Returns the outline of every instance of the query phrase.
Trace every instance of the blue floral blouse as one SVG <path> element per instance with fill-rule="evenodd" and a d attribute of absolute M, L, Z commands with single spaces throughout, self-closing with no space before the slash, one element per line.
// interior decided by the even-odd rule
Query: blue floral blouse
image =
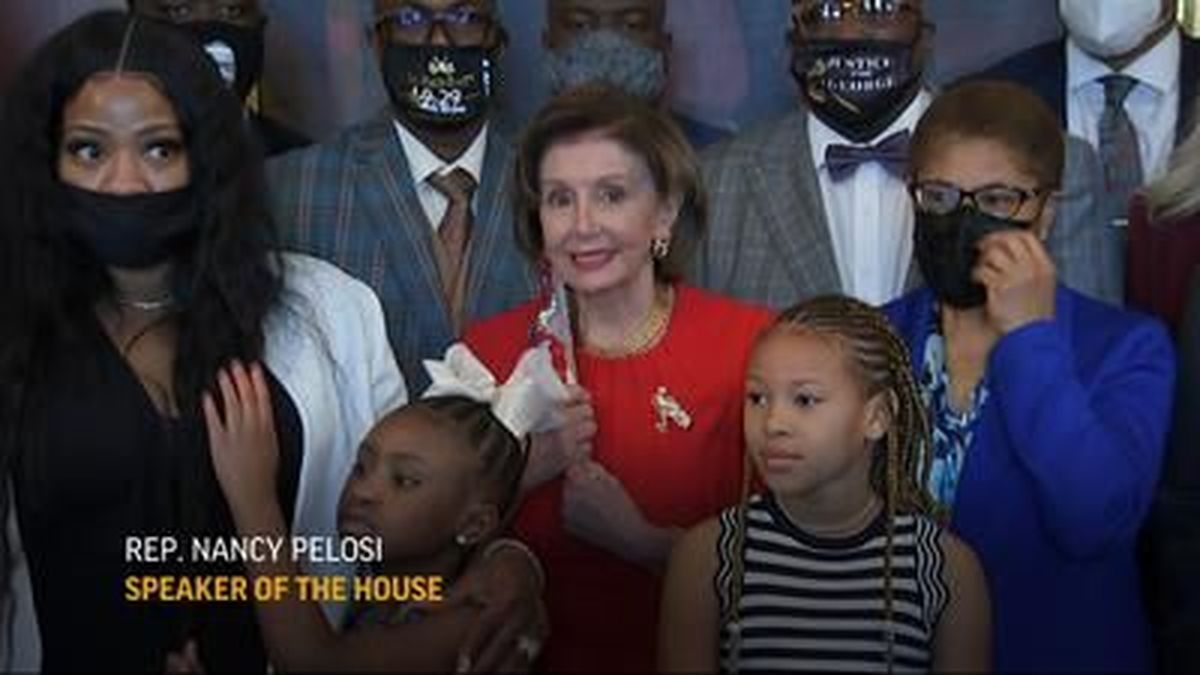
<path fill-rule="evenodd" d="M 926 409 L 930 412 L 932 441 L 934 454 L 928 488 L 936 502 L 948 511 L 952 509 L 966 452 L 971 444 L 976 426 L 988 397 L 987 377 L 986 373 L 972 393 L 967 410 L 959 412 L 953 408 L 950 398 L 950 383 L 946 360 L 945 340 L 940 331 L 940 323 L 936 316 L 925 344 L 920 386 Z"/>

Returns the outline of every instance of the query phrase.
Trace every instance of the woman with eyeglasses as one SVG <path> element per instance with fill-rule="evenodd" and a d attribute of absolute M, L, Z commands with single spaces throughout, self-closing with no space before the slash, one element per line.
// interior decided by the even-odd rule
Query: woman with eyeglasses
<path fill-rule="evenodd" d="M 1044 242 L 1054 217 L 1055 192 L 1063 164 L 1064 138 L 1055 116 L 1033 94 L 1011 83 L 975 82 L 951 88 L 933 103 L 916 128 L 909 162 L 915 209 L 914 255 L 927 285 L 885 307 L 907 342 L 934 431 L 929 489 L 946 513 L 952 530 L 977 552 L 987 576 L 994 609 L 994 663 L 997 671 L 1145 670 L 1151 667 L 1149 634 L 1135 559 L 1135 540 L 1149 507 L 1162 456 L 1174 375 L 1174 356 L 1164 328 L 1153 320 L 1089 299 L 1059 284 Z"/>

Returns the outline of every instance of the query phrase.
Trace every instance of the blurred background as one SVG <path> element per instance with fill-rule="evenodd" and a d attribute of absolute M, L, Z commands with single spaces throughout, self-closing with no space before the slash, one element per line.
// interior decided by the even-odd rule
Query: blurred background
<path fill-rule="evenodd" d="M 779 114 L 795 105 L 796 92 L 788 71 L 788 56 L 784 36 L 788 26 L 790 0 L 669 0 L 669 27 L 673 35 L 672 92 L 674 107 L 714 126 L 737 129 Z M 260 96 L 262 108 L 320 141 L 342 128 L 371 114 L 387 101 L 374 60 L 367 50 L 365 38 L 371 15 L 371 0 L 262 0 L 268 14 L 266 70 Z M 981 68 L 1009 54 L 1061 34 L 1055 0 L 926 0 L 926 14 L 935 27 L 935 50 L 928 78 L 935 85 Z M 544 0 L 498 0 L 510 40 L 505 57 L 505 118 L 517 123 L 527 118 L 544 97 L 540 59 Z M 0 0 L 0 97 L 23 59 L 46 37 L 82 13 L 101 8 L 125 8 L 125 0 Z"/>

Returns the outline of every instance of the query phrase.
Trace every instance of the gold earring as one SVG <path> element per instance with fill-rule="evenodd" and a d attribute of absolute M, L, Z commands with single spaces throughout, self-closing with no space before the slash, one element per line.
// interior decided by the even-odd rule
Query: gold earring
<path fill-rule="evenodd" d="M 651 252 L 653 258 L 659 260 L 665 259 L 669 255 L 670 249 L 670 244 L 668 239 L 664 238 L 657 238 L 652 241 Z"/>

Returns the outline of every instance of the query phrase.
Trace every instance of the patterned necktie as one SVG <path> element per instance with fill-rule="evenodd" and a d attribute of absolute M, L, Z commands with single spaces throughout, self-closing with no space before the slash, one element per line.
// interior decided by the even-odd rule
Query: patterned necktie
<path fill-rule="evenodd" d="M 1104 214 L 1112 224 L 1125 224 L 1127 217 L 1130 198 L 1143 183 L 1143 172 L 1136 130 L 1124 108 L 1124 103 L 1131 90 L 1137 85 L 1137 80 L 1127 75 L 1114 74 L 1099 78 L 1105 89 L 1105 104 L 1099 124 L 1099 152 L 1105 174 Z"/>
<path fill-rule="evenodd" d="M 835 182 L 839 182 L 851 176 L 860 165 L 870 162 L 880 163 L 893 177 L 903 178 L 907 167 L 910 138 L 909 131 L 899 131 L 883 139 L 875 145 L 861 146 L 838 144 L 831 144 L 826 147 L 825 162 L 831 177 Z"/>
<path fill-rule="evenodd" d="M 472 220 L 471 201 L 477 183 L 466 169 L 457 168 L 445 174 L 432 174 L 425 180 L 448 200 L 448 206 L 439 225 L 434 247 L 441 278 L 443 292 L 450 315 L 452 328 L 456 336 L 460 336 L 463 326 L 463 316 L 466 280 L 465 262 Z"/>

